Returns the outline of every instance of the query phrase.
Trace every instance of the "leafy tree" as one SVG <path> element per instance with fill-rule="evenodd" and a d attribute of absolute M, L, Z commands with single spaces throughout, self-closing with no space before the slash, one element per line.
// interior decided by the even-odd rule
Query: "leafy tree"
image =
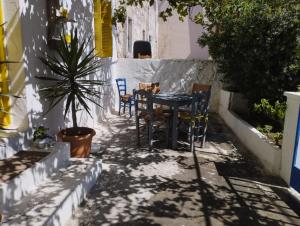
<path fill-rule="evenodd" d="M 250 106 L 264 98 L 268 99 L 272 105 L 278 100 L 283 101 L 283 91 L 288 90 L 296 90 L 297 84 L 300 83 L 300 56 L 299 52 L 300 20 L 300 4 L 299 0 L 190 0 L 168 0 L 169 6 L 159 14 L 165 20 L 176 12 L 181 20 L 190 14 L 192 7 L 196 6 L 200 6 L 204 9 L 196 15 L 190 18 L 203 26 L 205 32 L 199 39 L 199 44 L 208 46 L 210 54 L 216 62 L 226 88 L 243 93 L 249 100 Z M 154 4 L 154 0 L 122 0 L 120 6 L 128 5 L 141 6 L 146 3 L 152 5 Z"/>

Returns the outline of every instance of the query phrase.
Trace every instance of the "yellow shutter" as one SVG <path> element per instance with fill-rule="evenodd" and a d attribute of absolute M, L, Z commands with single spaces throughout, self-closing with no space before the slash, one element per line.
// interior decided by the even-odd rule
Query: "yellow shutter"
<path fill-rule="evenodd" d="M 10 110 L 9 97 L 5 96 L 0 96 L 0 127 L 8 127 L 11 121 L 10 115 L 9 112 Z M 8 72 L 7 67 L 5 63 L 1 63 L 0 66 L 0 92 L 3 94 L 8 94 L 9 90 L 8 79 Z M 4 61 L 6 60 L 6 56 L 4 43 L 4 39 L 5 35 L 4 32 L 4 28 L 2 25 L 0 28 L 0 61 Z M 4 23 L 3 15 L 2 0 L 0 0 L 0 24 Z"/>
<path fill-rule="evenodd" d="M 100 57 L 111 57 L 112 55 L 112 23 L 111 6 L 111 2 L 110 2 L 106 0 L 94 0 L 94 16 L 95 38 L 95 44 L 96 54 Z"/>
<path fill-rule="evenodd" d="M 102 41 L 101 22 L 101 0 L 94 0 L 94 21 L 95 39 L 95 47 L 96 53 L 99 57 L 101 55 L 102 49 Z"/>

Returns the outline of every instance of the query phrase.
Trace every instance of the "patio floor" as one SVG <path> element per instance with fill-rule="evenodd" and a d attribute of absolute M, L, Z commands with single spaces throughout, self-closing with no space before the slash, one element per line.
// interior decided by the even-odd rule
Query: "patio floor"
<path fill-rule="evenodd" d="M 96 185 L 92 190 L 86 201 L 80 207 L 70 225 L 111 225 L 118 226 L 141 225 L 199 226 L 232 225 L 270 225 L 274 226 L 281 225 L 300 225 L 300 209 L 298 203 L 294 201 L 284 192 L 286 189 L 284 183 L 278 178 L 266 175 L 257 164 L 257 162 L 245 149 L 217 115 L 211 114 L 209 121 L 209 130 L 206 148 L 202 149 L 197 148 L 195 154 L 188 152 L 188 147 L 183 146 L 177 150 L 157 148 L 150 152 L 145 148 L 136 148 L 136 140 L 134 122 L 128 118 L 116 116 L 108 117 L 107 122 L 100 125 L 97 131 L 96 143 L 102 144 L 100 150 L 93 155 L 103 160 L 103 172 Z"/>

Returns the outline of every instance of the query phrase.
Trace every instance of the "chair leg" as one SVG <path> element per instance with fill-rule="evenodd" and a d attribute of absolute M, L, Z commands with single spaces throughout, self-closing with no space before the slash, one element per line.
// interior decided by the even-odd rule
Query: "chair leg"
<path fill-rule="evenodd" d="M 121 105 L 121 99 L 119 102 L 119 112 L 118 113 L 120 117 Z"/>
<path fill-rule="evenodd" d="M 139 117 L 136 116 L 136 124 L 137 138 L 137 145 L 140 146 L 140 137 L 139 122 Z"/>
<path fill-rule="evenodd" d="M 130 101 L 129 104 L 129 114 L 131 119 L 132 115 L 132 111 L 131 113 L 132 107 L 132 105 Z"/>
<path fill-rule="evenodd" d="M 191 124 L 190 124 L 189 128 L 190 134 L 190 151 L 193 152 L 195 148 L 194 147 L 194 140 L 195 130 Z"/>
<path fill-rule="evenodd" d="M 195 132 L 196 134 L 196 138 L 197 142 L 200 142 L 200 137 L 202 137 L 201 134 L 201 123 L 199 122 L 197 122 L 197 127 Z"/>
<path fill-rule="evenodd" d="M 169 139 L 170 125 L 171 123 L 169 119 L 168 119 L 167 123 L 166 134 L 166 145 L 168 149 L 169 147 Z"/>
<path fill-rule="evenodd" d="M 207 127 L 207 123 L 205 123 L 203 129 L 203 131 L 201 143 L 201 148 L 204 148 L 205 146 L 206 137 Z"/>
<path fill-rule="evenodd" d="M 123 102 L 123 114 L 125 114 L 126 104 L 127 103 Z"/>
<path fill-rule="evenodd" d="M 149 145 L 149 149 L 151 152 L 153 145 L 153 123 L 151 119 L 148 126 L 148 133 Z"/>

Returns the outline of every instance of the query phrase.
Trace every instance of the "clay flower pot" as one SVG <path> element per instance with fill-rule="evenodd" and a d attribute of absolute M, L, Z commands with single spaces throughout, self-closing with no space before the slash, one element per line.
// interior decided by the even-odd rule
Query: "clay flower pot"
<path fill-rule="evenodd" d="M 58 134 L 58 139 L 64 142 L 69 142 L 71 147 L 71 157 L 81 158 L 85 158 L 89 156 L 91 148 L 92 139 L 93 137 L 96 133 L 93 129 L 85 127 L 79 127 L 75 128 L 69 128 L 61 130 Z"/>

